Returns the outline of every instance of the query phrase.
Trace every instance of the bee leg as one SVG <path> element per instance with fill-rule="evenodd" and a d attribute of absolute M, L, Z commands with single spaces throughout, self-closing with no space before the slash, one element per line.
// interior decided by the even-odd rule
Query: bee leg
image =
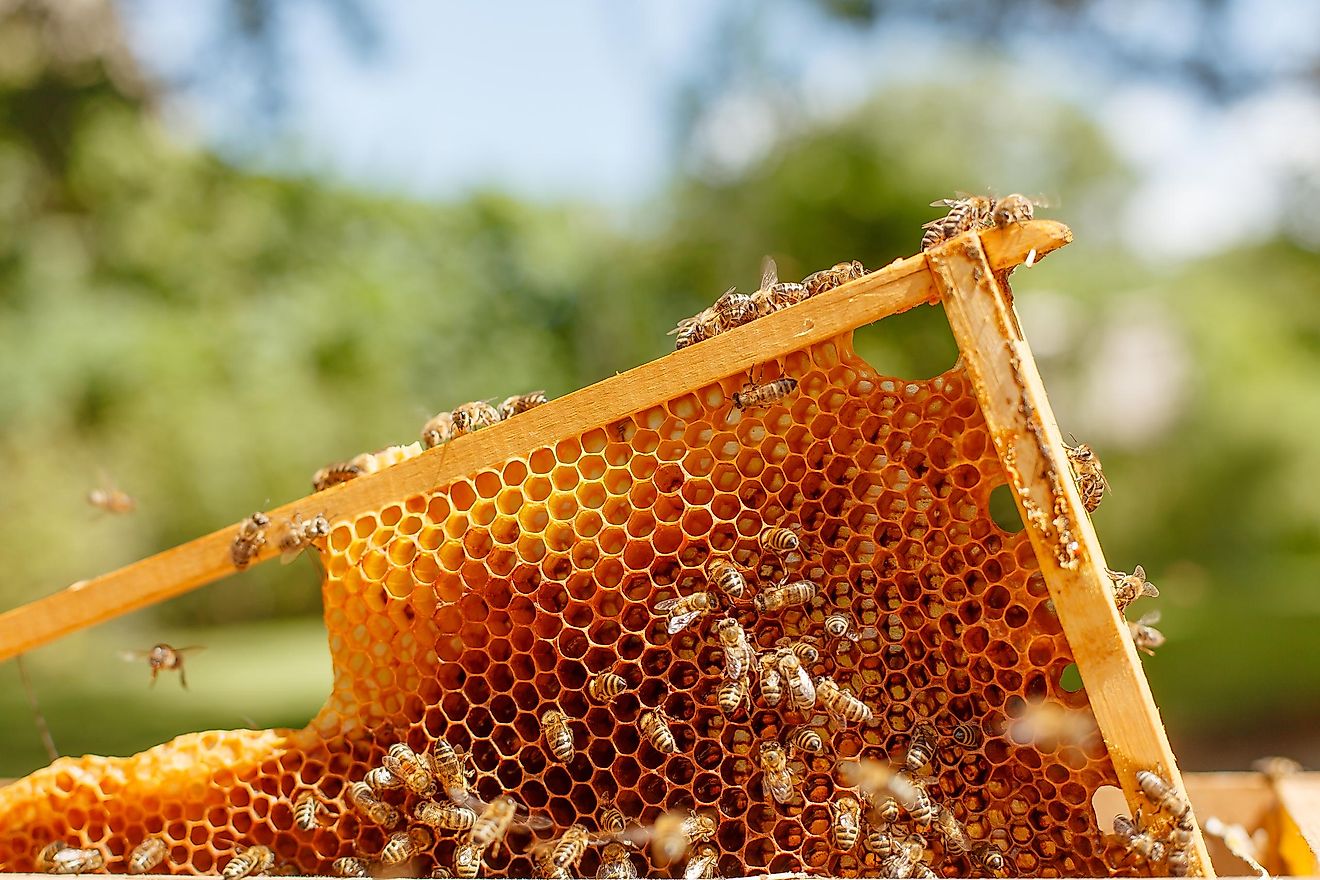
<path fill-rule="evenodd" d="M 185 690 L 188 688 L 186 678 L 186 673 L 182 664 L 179 668 L 180 679 L 181 685 Z"/>

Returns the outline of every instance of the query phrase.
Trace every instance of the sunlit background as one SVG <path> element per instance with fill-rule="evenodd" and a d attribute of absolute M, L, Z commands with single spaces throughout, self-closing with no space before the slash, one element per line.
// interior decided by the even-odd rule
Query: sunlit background
<path fill-rule="evenodd" d="M 0 0 L 0 606 L 13 607 L 306 493 L 311 472 L 331 460 L 413 438 L 427 416 L 460 402 L 542 388 L 557 396 L 661 355 L 673 345 L 665 331 L 732 285 L 755 289 L 761 257 L 772 254 L 787 279 L 854 257 L 874 268 L 916 250 L 929 201 L 961 191 L 1042 194 L 1078 237 L 1065 252 L 1014 278 L 1017 302 L 1063 429 L 1098 448 L 1114 490 L 1093 518 L 1113 566 L 1144 565 L 1162 595 L 1131 610 L 1161 609 L 1168 643 L 1145 664 L 1177 752 L 1191 769 L 1243 767 L 1264 753 L 1320 760 L 1320 142 L 1320 5 L 1304 2 L 1081 0 L 780 0 L 773 2 L 386 3 L 367 0 Z M 330 674 L 314 563 L 261 567 L 32 652 L 25 665 L 61 753 L 129 754 L 191 729 L 305 724 L 329 690 Z M 881 371 L 921 378 L 946 370 L 957 354 L 940 310 L 929 307 L 858 334 L 863 351 Z M 20 775 L 47 762 L 12 661 L 0 669 L 0 775 Z M 208 646 L 190 659 L 189 691 L 117 656 L 158 641 Z M 84 495 L 105 480 L 138 498 L 135 514 L 99 515 Z"/>

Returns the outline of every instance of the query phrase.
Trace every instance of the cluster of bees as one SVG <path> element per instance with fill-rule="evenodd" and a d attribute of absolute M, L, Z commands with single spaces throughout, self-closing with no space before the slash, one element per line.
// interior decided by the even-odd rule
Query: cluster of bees
<path fill-rule="evenodd" d="M 931 207 L 945 207 L 949 209 L 945 216 L 922 225 L 924 232 L 920 246 L 923 251 L 966 232 L 1024 222 L 1034 219 L 1034 208 L 1045 204 L 1016 193 L 1000 198 L 960 194 L 956 198 L 938 200 L 931 203 Z M 1032 265 L 1030 255 L 1027 265 Z"/>
<path fill-rule="evenodd" d="M 1148 770 L 1141 770 L 1136 773 L 1137 783 L 1146 797 L 1168 821 L 1167 837 L 1163 840 L 1144 825 L 1140 810 L 1132 820 L 1122 815 L 1113 819 L 1113 830 L 1129 849 L 1149 862 L 1166 864 L 1171 876 L 1181 877 L 1187 875 L 1192 861 L 1193 826 L 1190 803 L 1160 775 Z"/>
<path fill-rule="evenodd" d="M 104 870 L 106 860 L 104 852 L 97 847 L 77 848 L 56 840 L 42 848 L 36 856 L 35 865 L 37 871 L 54 874 L 79 874 Z M 234 853 L 220 873 L 222 877 L 234 879 L 273 873 L 287 875 L 295 873 L 291 866 L 279 865 L 272 849 L 261 845 L 246 847 L 239 845 L 234 847 Z M 159 873 L 156 869 L 166 861 L 169 848 L 161 838 L 148 837 L 131 850 L 126 859 L 128 874 Z"/>

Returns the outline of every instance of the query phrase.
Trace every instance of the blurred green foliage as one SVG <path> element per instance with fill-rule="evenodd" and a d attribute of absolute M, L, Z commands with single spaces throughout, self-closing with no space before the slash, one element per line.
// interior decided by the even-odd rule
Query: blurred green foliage
<path fill-rule="evenodd" d="M 754 289 L 762 255 L 774 254 L 786 279 L 853 257 L 874 268 L 915 250 L 928 202 L 957 188 L 1050 192 L 1079 241 L 1015 281 L 1018 299 L 1062 424 L 1098 446 L 1115 489 L 1094 518 L 1114 567 L 1143 563 L 1161 589 L 1168 644 L 1146 667 L 1175 739 L 1201 766 L 1239 762 L 1224 743 L 1259 735 L 1252 750 L 1298 748 L 1287 736 L 1320 716 L 1319 602 L 1310 588 L 1320 568 L 1320 405 L 1320 256 L 1275 241 L 1176 270 L 1122 248 L 1115 222 L 1128 174 L 1084 115 L 992 81 L 959 91 L 912 87 L 885 93 L 847 119 L 787 133 L 759 160 L 733 174 L 689 173 L 625 223 L 587 204 L 528 204 L 494 191 L 445 205 L 370 196 L 315 179 L 272 179 L 231 167 L 166 131 L 149 95 L 125 86 L 97 57 L 60 57 L 0 20 L 0 45 L 24 45 L 23 58 L 0 52 L 0 457 L 7 462 L 0 503 L 5 565 L 0 600 L 8 608 L 306 493 L 310 472 L 331 460 L 415 437 L 421 422 L 442 407 L 541 387 L 558 396 L 668 351 L 667 329 L 732 285 Z M 306 564 L 264 567 L 34 653 L 29 668 L 64 751 L 130 752 L 192 728 L 304 723 L 329 688 L 315 577 Z M 949 367 L 957 354 L 940 311 L 927 307 L 859 332 L 859 347 L 883 372 L 926 377 Z M 193 664 L 191 693 L 168 680 L 147 691 L 145 667 L 111 667 L 116 651 L 162 640 L 208 644 Z M 44 762 L 10 663 L 1 689 L 0 774 L 22 773 Z M 83 501 L 102 471 L 140 501 L 130 517 L 97 516 Z M 1121 405 L 1126 390 L 1159 405 L 1135 429 Z M 1149 340 L 1165 357 L 1152 362 L 1132 340 Z"/>

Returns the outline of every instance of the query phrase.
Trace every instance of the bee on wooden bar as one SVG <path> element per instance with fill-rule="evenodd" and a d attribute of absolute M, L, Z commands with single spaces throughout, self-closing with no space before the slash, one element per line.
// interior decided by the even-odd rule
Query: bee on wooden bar
<path fill-rule="evenodd" d="M 966 750 L 974 750 L 980 747 L 984 740 L 982 732 L 975 725 L 964 722 L 955 727 L 951 735 L 952 742 Z"/>
<path fill-rule="evenodd" d="M 233 566 L 239 570 L 245 569 L 256 557 L 266 542 L 265 530 L 270 524 L 269 517 L 264 513 L 258 511 L 242 521 L 231 545 L 230 556 Z"/>
<path fill-rule="evenodd" d="M 1107 576 L 1113 581 L 1113 592 L 1116 605 L 1120 614 L 1124 612 L 1130 603 L 1141 597 L 1157 598 L 1159 594 L 1158 589 L 1146 579 L 1146 575 L 1143 566 L 1137 565 L 1132 574 L 1106 569 Z"/>
<path fill-rule="evenodd" d="M 424 424 L 420 434 L 423 445 L 429 449 L 450 441 L 456 436 L 453 419 L 452 412 L 444 411 L 435 415 Z"/>
<path fill-rule="evenodd" d="M 717 702 L 721 710 L 728 715 L 733 715 L 745 700 L 750 703 L 749 688 L 749 681 L 747 677 L 735 679 L 726 679 L 721 682 L 717 691 Z"/>
<path fill-rule="evenodd" d="M 472 808 L 444 802 L 425 800 L 415 805 L 413 809 L 413 817 L 416 821 L 433 828 L 459 831 L 471 829 L 476 822 L 477 814 Z"/>
<path fill-rule="evenodd" d="M 924 840 L 918 835 L 913 835 L 897 846 L 897 852 L 882 863 L 881 868 L 883 876 L 897 880 L 909 880 L 909 878 L 921 878 L 921 880 L 934 880 L 937 876 L 922 859 L 925 853 Z"/>
<path fill-rule="evenodd" d="M 128 873 L 133 874 L 151 873 L 154 868 L 165 860 L 168 854 L 168 848 L 164 841 L 156 837 L 147 837 L 132 850 L 127 859 Z"/>
<path fill-rule="evenodd" d="M 1129 621 L 1128 625 L 1135 647 L 1148 655 L 1153 656 L 1156 650 L 1164 644 L 1167 638 L 1155 626 L 1161 618 L 1160 612 L 1157 610 L 1144 615 L 1136 621 Z"/>
<path fill-rule="evenodd" d="M 597 880 L 634 880 L 639 877 L 636 866 L 627 849 L 619 843 L 611 843 L 605 846 L 601 854 L 601 860 L 596 876 Z"/>
<path fill-rule="evenodd" d="M 501 420 L 508 419 L 548 402 L 544 389 L 520 395 L 510 396 L 498 405 L 497 412 Z"/>
<path fill-rule="evenodd" d="M 437 788 L 431 760 L 428 755 L 415 753 L 407 744 L 401 742 L 392 744 L 382 760 L 382 765 L 394 776 L 403 781 L 404 785 L 413 793 L 426 797 L 432 796 Z"/>
<path fill-rule="evenodd" d="M 867 273 L 861 261 L 854 260 L 836 264 L 830 268 L 816 272 L 806 277 L 802 283 L 806 290 L 808 296 L 814 296 L 862 277 Z"/>
<path fill-rule="evenodd" d="M 761 530 L 758 539 L 761 547 L 770 552 L 781 555 L 798 551 L 801 545 L 797 533 L 789 528 L 768 526 Z"/>
<path fill-rule="evenodd" d="M 466 767 L 464 759 L 444 738 L 438 738 L 433 745 L 431 764 L 437 782 L 455 804 L 466 805 L 473 799 L 469 791 L 472 781 L 473 772 Z"/>
<path fill-rule="evenodd" d="M 599 826 L 602 831 L 615 834 L 622 833 L 627 827 L 627 819 L 617 805 L 613 797 L 607 795 L 601 798 L 600 809 Z"/>
<path fill-rule="evenodd" d="M 546 737 L 547 743 L 553 755 L 561 762 L 568 763 L 573 759 L 575 752 L 573 733 L 563 713 L 556 710 L 546 710 L 541 717 L 541 725 Z"/>
<path fill-rule="evenodd" d="M 789 768 L 787 752 L 778 741 L 767 741 L 762 743 L 759 754 L 759 764 L 763 774 L 762 784 L 766 795 L 778 803 L 785 804 L 795 800 L 794 778 Z"/>
<path fill-rule="evenodd" d="M 1138 770 L 1135 775 L 1135 780 L 1143 793 L 1154 805 L 1176 821 L 1180 820 L 1189 814 L 1191 808 L 1186 798 L 1161 776 L 1149 770 Z"/>
<path fill-rule="evenodd" d="M 718 851 L 715 847 L 708 844 L 701 844 L 695 851 L 688 861 L 684 869 L 684 880 L 711 880 L 715 877 L 718 866 Z"/>
<path fill-rule="evenodd" d="M 453 866 L 455 876 L 461 880 L 472 880 L 478 876 L 482 865 L 485 851 L 484 847 L 469 843 L 459 843 L 455 848 Z"/>
<path fill-rule="evenodd" d="M 781 583 L 758 593 L 754 600 L 754 606 L 758 612 L 762 613 L 778 611 L 788 607 L 807 604 L 817 595 L 818 587 L 812 581 L 802 580 L 790 583 Z"/>
<path fill-rule="evenodd" d="M 37 862 L 39 866 L 44 865 L 45 873 L 58 874 L 80 874 L 101 871 L 105 865 L 105 855 L 98 847 L 83 848 L 71 847 L 61 841 L 46 846 L 38 855 Z"/>
<path fill-rule="evenodd" d="M 914 772 L 919 770 L 931 761 L 938 743 L 938 735 L 934 727 L 926 722 L 919 722 L 914 728 L 905 760 L 905 765 L 908 770 Z"/>
<path fill-rule="evenodd" d="M 295 513 L 279 543 L 281 554 L 281 561 L 286 564 L 297 558 L 305 548 L 328 535 L 330 530 L 329 523 L 324 515 L 319 514 L 307 520 L 302 519 L 301 514 Z"/>
<path fill-rule="evenodd" d="M 759 661 L 760 669 L 760 687 L 762 699 L 772 708 L 778 706 L 782 698 L 783 692 L 783 682 L 779 667 L 779 651 L 771 651 L 760 655 Z"/>
<path fill-rule="evenodd" d="M 769 406 L 785 398 L 798 388 L 798 380 L 791 377 L 785 377 L 760 385 L 748 384 L 743 391 L 733 393 L 732 400 L 735 407 L 740 410 Z"/>
<path fill-rule="evenodd" d="M 924 233 L 921 242 L 921 247 L 923 251 L 942 243 L 967 231 L 985 228 L 991 225 L 994 202 L 991 198 L 983 196 L 969 196 L 960 193 L 957 199 L 942 199 L 931 203 L 931 207 L 947 207 L 950 211 L 943 217 L 923 224 Z"/>
<path fill-rule="evenodd" d="M 432 845 L 434 840 L 430 832 L 420 827 L 414 827 L 407 830 L 394 833 L 388 839 L 381 851 L 379 859 L 382 865 L 389 866 L 399 865 L 419 855 Z"/>
<path fill-rule="evenodd" d="M 404 781 L 396 776 L 383 766 L 379 766 L 369 769 L 363 779 L 377 795 L 382 794 L 386 791 L 403 787 Z"/>
<path fill-rule="evenodd" d="M 312 791 L 305 791 L 297 799 L 294 806 L 294 823 L 297 828 L 304 831 L 313 831 L 319 826 L 329 824 L 332 820 L 333 814 L 329 807 Z"/>
<path fill-rule="evenodd" d="M 855 642 L 860 640 L 860 636 L 854 627 L 850 618 L 842 613 L 835 613 L 826 617 L 823 625 L 827 636 L 836 639 L 843 639 Z"/>
<path fill-rule="evenodd" d="M 398 825 L 401 820 L 399 812 L 392 806 L 379 799 L 366 782 L 354 782 L 347 788 L 346 795 L 349 802 L 358 812 L 373 823 L 380 825 L 388 830 Z"/>
<path fill-rule="evenodd" d="M 991 213 L 991 223 L 997 227 L 1003 227 L 1013 223 L 1022 223 L 1034 219 L 1034 207 L 1048 207 L 1043 201 L 1031 199 L 1021 194 L 1014 193 L 997 200 Z"/>
<path fill-rule="evenodd" d="M 747 589 L 747 583 L 745 577 L 730 560 L 722 557 L 711 557 L 705 562 L 704 570 L 711 583 L 732 599 L 742 599 Z"/>
<path fill-rule="evenodd" d="M 697 315 L 680 321 L 674 330 L 670 331 L 670 335 L 676 335 L 675 346 L 676 351 L 705 340 L 718 333 L 714 314 L 711 309 L 707 309 Z"/>
<path fill-rule="evenodd" d="M 592 676 L 588 684 L 588 693 L 594 699 L 600 702 L 608 702 L 623 693 L 627 688 L 627 682 L 622 676 L 612 672 L 602 672 Z"/>
<path fill-rule="evenodd" d="M 89 491 L 87 495 L 87 502 L 92 506 L 105 513 L 116 514 L 125 514 L 133 512 L 136 508 L 136 502 L 134 498 L 113 485 L 106 476 L 102 474 L 102 485 Z"/>
<path fill-rule="evenodd" d="M 970 852 L 972 843 L 962 823 L 946 808 L 941 806 L 937 808 L 935 825 L 944 842 L 945 850 L 951 853 L 961 854 Z"/>
<path fill-rule="evenodd" d="M 830 803 L 831 823 L 831 830 L 835 846 L 845 852 L 851 851 L 856 845 L 861 833 L 861 804 L 855 797 L 843 796 Z"/>
<path fill-rule="evenodd" d="M 1128 849 L 1150 862 L 1163 862 L 1167 856 L 1165 845 L 1142 827 L 1140 812 L 1138 812 L 1134 820 L 1122 815 L 1114 816 L 1113 827 L 1115 835 L 1119 837 Z"/>
<path fill-rule="evenodd" d="M 758 317 L 763 317 L 776 311 L 789 307 L 805 300 L 810 294 L 805 285 L 789 282 L 779 282 L 777 274 L 777 267 L 773 259 L 766 257 L 763 262 L 760 288 L 751 295 Z"/>
<path fill-rule="evenodd" d="M 993 876 L 1002 876 L 1006 869 L 1006 860 L 1003 853 L 995 846 L 988 842 L 983 842 L 973 846 L 969 854 L 972 863 L 980 867 Z"/>
<path fill-rule="evenodd" d="M 756 658 L 754 651 L 749 642 L 745 630 L 733 618 L 723 618 L 715 623 L 714 629 L 724 653 L 724 677 L 729 680 L 746 680 L 749 676 L 751 668 Z"/>
<path fill-rule="evenodd" d="M 757 302 L 752 295 L 739 293 L 733 287 L 718 298 L 711 307 L 718 334 L 750 322 L 758 316 Z"/>
<path fill-rule="evenodd" d="M 461 405 L 453 410 L 451 414 L 455 436 L 461 436 L 493 425 L 500 421 L 500 413 L 495 407 L 484 401 L 474 401 Z"/>
<path fill-rule="evenodd" d="M 1082 443 L 1075 446 L 1065 446 L 1066 456 L 1074 475 L 1074 479 L 1084 507 L 1088 513 L 1094 512 L 1098 507 L 1109 485 L 1104 475 L 1099 456 L 1086 444 Z"/>
<path fill-rule="evenodd" d="M 312 478 L 312 484 L 314 492 L 319 492 L 341 483 L 346 482 L 359 476 L 364 472 L 362 466 L 352 461 L 344 461 L 331 464 L 315 472 Z"/>
<path fill-rule="evenodd" d="M 784 677 L 785 689 L 794 707 L 800 710 L 810 709 L 816 703 L 816 691 L 809 674 L 795 654 L 790 651 L 781 654 L 779 661 L 779 670 Z"/>
<path fill-rule="evenodd" d="M 712 594 L 701 591 L 684 596 L 663 600 L 656 604 L 655 611 L 668 615 L 667 630 L 670 635 L 675 634 L 714 609 L 717 604 Z"/>
<path fill-rule="evenodd" d="M 269 872 L 275 863 L 275 853 L 268 847 L 261 844 L 249 847 L 237 846 L 234 855 L 225 866 L 221 873 L 223 877 L 230 879 L 261 875 Z"/>
<path fill-rule="evenodd" d="M 669 719 L 662 709 L 658 709 L 644 711 L 640 717 L 639 724 L 642 733 L 650 744 L 658 751 L 667 754 L 673 754 L 679 752 L 676 738 L 668 723 Z"/>
<path fill-rule="evenodd" d="M 186 655 L 204 650 L 204 646 L 193 645 L 180 648 L 175 648 L 165 643 L 159 643 L 145 651 L 120 651 L 121 658 L 129 662 L 137 662 L 146 661 L 151 671 L 151 686 L 155 685 L 159 672 L 164 671 L 178 671 L 182 688 L 187 688 L 184 661 Z"/>
<path fill-rule="evenodd" d="M 366 860 L 355 857 L 342 857 L 334 860 L 331 867 L 334 875 L 340 877 L 361 878 L 370 877 L 369 864 Z"/>

